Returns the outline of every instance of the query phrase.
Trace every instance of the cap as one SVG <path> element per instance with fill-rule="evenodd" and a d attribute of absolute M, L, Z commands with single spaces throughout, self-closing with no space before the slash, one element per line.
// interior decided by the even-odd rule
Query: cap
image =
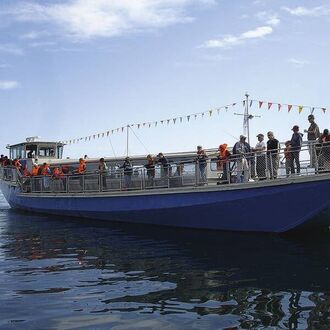
<path fill-rule="evenodd" d="M 299 130 L 299 126 L 298 125 L 294 125 L 292 129 L 293 130 Z"/>
<path fill-rule="evenodd" d="M 198 150 L 199 149 L 203 147 L 200 145 L 197 146 Z"/>
<path fill-rule="evenodd" d="M 308 119 L 314 119 L 314 115 L 313 114 L 309 114 L 311 115 L 308 115 Z"/>
<path fill-rule="evenodd" d="M 260 133 L 255 137 L 264 137 L 264 134 Z"/>
<path fill-rule="evenodd" d="M 246 139 L 246 136 L 244 135 L 240 135 L 240 137 L 238 138 L 242 139 Z"/>

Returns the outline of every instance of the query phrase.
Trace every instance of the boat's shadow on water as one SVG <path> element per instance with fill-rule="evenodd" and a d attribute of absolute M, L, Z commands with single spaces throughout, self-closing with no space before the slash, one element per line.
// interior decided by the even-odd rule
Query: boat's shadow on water
<path fill-rule="evenodd" d="M 96 260 L 95 267 L 104 267 L 111 262 L 119 264 L 125 260 L 125 264 L 130 263 L 136 269 L 140 267 L 139 262 L 145 265 L 146 260 L 161 271 L 175 272 L 179 271 L 200 270 L 204 272 L 230 272 L 230 279 L 223 286 L 223 291 L 231 287 L 248 287 L 284 290 L 327 291 L 330 286 L 330 230 L 293 232 L 283 235 L 260 233 L 247 233 L 184 229 L 166 227 L 120 223 L 107 223 L 100 221 L 52 216 L 37 215 L 8 210 L 9 221 L 7 230 L 20 236 L 35 236 L 41 241 L 40 252 L 42 258 L 56 257 L 54 244 L 58 247 L 60 241 L 60 253 L 74 249 L 93 256 Z M 23 248 L 12 250 L 11 253 L 16 253 L 16 257 L 28 258 L 37 252 L 31 250 L 31 246 L 27 245 Z M 168 257 L 167 263 L 163 264 L 164 257 Z"/>

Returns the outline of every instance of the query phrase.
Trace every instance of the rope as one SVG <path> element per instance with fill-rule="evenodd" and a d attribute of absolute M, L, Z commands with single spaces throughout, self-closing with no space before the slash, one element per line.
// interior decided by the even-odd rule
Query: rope
<path fill-rule="evenodd" d="M 131 126 L 129 126 L 129 127 L 137 139 L 141 144 L 149 155 L 150 153 L 150 152 L 146 146 L 144 144 L 139 138 L 136 134 L 134 130 L 133 130 Z"/>

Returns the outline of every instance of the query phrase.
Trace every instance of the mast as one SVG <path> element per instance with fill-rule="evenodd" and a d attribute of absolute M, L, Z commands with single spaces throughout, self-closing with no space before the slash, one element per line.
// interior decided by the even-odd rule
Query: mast
<path fill-rule="evenodd" d="M 252 115 L 250 118 L 249 109 L 249 95 L 246 91 L 245 98 L 246 96 L 245 103 L 245 108 L 243 124 L 243 131 L 245 136 L 246 134 L 248 141 L 249 145 L 250 143 L 250 137 L 249 124 L 249 120 L 252 119 Z"/>
<path fill-rule="evenodd" d="M 129 127 L 131 126 L 127 125 L 126 129 L 127 133 L 126 140 L 126 155 L 128 158 L 129 154 Z"/>

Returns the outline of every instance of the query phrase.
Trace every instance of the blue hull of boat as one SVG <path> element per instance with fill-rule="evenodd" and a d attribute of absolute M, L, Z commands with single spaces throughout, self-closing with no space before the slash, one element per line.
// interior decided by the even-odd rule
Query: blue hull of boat
<path fill-rule="evenodd" d="M 228 189 L 214 188 L 198 189 L 187 191 L 168 191 L 140 192 L 112 195 L 56 195 L 20 194 L 19 188 L 2 181 L 0 183 L 2 192 L 12 208 L 16 208 L 29 211 L 51 214 L 89 218 L 111 221 L 127 222 L 193 228 L 239 231 L 284 232 L 306 226 L 329 226 L 330 222 L 330 179 L 324 180 L 255 187 Z M 314 218 L 321 213 L 325 215 L 321 218 Z"/>

